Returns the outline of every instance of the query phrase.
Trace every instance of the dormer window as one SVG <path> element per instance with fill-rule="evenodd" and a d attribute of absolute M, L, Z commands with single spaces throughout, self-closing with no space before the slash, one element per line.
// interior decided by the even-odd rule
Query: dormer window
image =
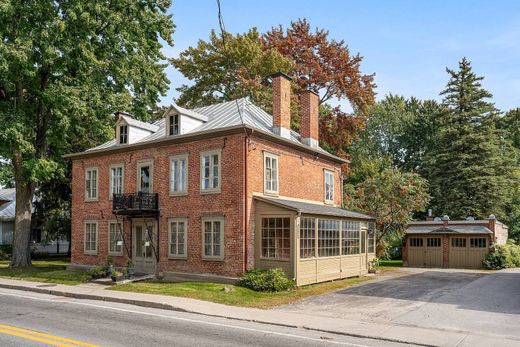
<path fill-rule="evenodd" d="M 119 129 L 119 143 L 122 144 L 127 144 L 128 142 L 128 126 L 126 125 L 121 125 Z"/>
<path fill-rule="evenodd" d="M 169 115 L 169 135 L 178 135 L 179 133 L 179 114 Z"/>

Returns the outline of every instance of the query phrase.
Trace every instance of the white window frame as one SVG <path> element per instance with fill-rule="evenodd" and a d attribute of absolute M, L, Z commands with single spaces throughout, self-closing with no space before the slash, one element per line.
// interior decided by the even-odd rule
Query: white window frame
<path fill-rule="evenodd" d="M 188 194 L 189 172 L 189 163 L 188 154 L 181 154 L 175 155 L 170 157 L 169 164 L 169 192 L 170 196 L 179 196 Z M 173 190 L 174 186 L 173 181 L 173 162 L 176 161 L 180 162 L 181 160 L 185 160 L 184 188 L 183 190 L 175 191 Z M 180 173 L 180 168 L 179 171 Z"/>
<path fill-rule="evenodd" d="M 113 183 L 112 170 L 114 169 L 121 168 L 121 190 L 120 194 L 124 194 L 124 174 L 125 172 L 124 167 L 124 163 L 116 163 L 118 164 L 113 164 L 109 166 L 109 200 L 112 200 L 114 192 L 113 191 L 114 188 Z"/>
<path fill-rule="evenodd" d="M 99 171 L 98 167 L 89 167 L 85 168 L 85 191 L 84 189 L 85 197 L 85 201 L 98 201 L 99 199 Z M 90 182 L 90 194 L 91 196 L 89 198 L 89 193 L 87 187 L 87 181 L 88 173 L 91 172 L 96 172 L 95 189 L 96 195 L 92 196 L 93 187 L 92 182 L 92 177 L 91 175 Z"/>
<path fill-rule="evenodd" d="M 153 193 L 154 170 L 154 163 L 153 159 L 147 159 L 145 160 L 139 160 L 137 163 L 137 172 L 136 176 L 137 178 L 136 187 L 136 191 L 140 193 L 141 183 L 141 168 L 147 166 L 149 166 L 150 170 L 150 186 L 148 194 L 149 193 Z"/>
<path fill-rule="evenodd" d="M 99 224 L 97 220 L 85 220 L 84 223 L 84 228 L 83 232 L 84 236 L 84 240 L 83 244 L 84 248 L 84 254 L 87 255 L 97 255 L 98 253 L 99 233 Z M 96 249 L 92 250 L 93 249 L 87 250 L 86 244 L 87 240 L 87 224 L 95 225 L 96 229 L 96 233 L 95 231 L 96 237 L 95 244 L 95 248 Z"/>
<path fill-rule="evenodd" d="M 123 245 L 120 246 L 114 245 L 115 248 L 120 247 L 120 251 L 111 251 L 111 246 L 114 242 L 111 238 L 111 226 L 114 225 L 116 226 L 116 235 L 120 233 L 120 232 L 124 232 L 123 228 L 123 224 L 121 221 L 113 220 L 109 220 L 108 223 L 107 237 L 108 243 L 108 255 L 115 256 L 122 256 L 123 254 Z M 123 240 L 122 236 L 120 241 L 124 241 Z M 120 228 L 117 228 L 119 224 Z"/>
<path fill-rule="evenodd" d="M 181 134 L 181 115 L 177 113 L 171 113 L 166 116 L 166 135 L 169 136 L 176 136 Z M 177 134 L 171 134 L 170 132 L 170 128 L 171 124 L 170 117 L 177 117 L 178 129 L 178 130 Z"/>
<path fill-rule="evenodd" d="M 275 195 L 279 195 L 279 188 L 280 184 L 279 177 L 279 167 L 280 169 L 279 160 L 279 156 L 275 154 L 267 152 L 264 152 L 264 157 L 263 161 L 264 167 L 263 174 L 264 190 L 264 194 Z M 273 187 L 273 183 L 276 183 L 276 189 L 269 189 L 268 187 L 267 172 L 268 168 L 267 167 L 267 162 L 270 158 L 271 166 L 271 179 L 269 183 L 271 184 L 271 188 Z M 277 161 L 276 162 L 276 177 L 273 178 L 272 171 L 273 171 L 272 166 L 273 160 Z"/>
<path fill-rule="evenodd" d="M 291 215 L 262 215 L 260 219 L 261 223 L 260 228 L 260 246 L 259 255 L 261 260 L 273 261 L 290 262 L 293 252 L 293 241 L 292 237 L 293 231 L 293 223 Z M 276 229 L 279 227 L 275 227 L 275 236 L 271 237 L 269 233 L 269 227 L 267 237 L 264 237 L 264 228 L 263 224 L 265 219 L 288 219 L 289 223 L 289 234 L 288 238 L 289 242 L 289 252 L 287 257 L 279 256 L 268 256 L 264 255 L 263 250 L 264 250 L 263 243 L 264 239 L 268 240 L 271 239 L 276 240 L 280 239 L 282 243 L 281 249 L 284 250 L 283 244 L 286 239 L 283 234 L 284 230 L 281 230 L 280 238 L 276 238 Z M 275 254 L 277 248 L 275 245 Z"/>
<path fill-rule="evenodd" d="M 225 241 L 224 237 L 225 237 L 225 217 L 211 217 L 203 217 L 202 220 L 201 234 L 202 234 L 202 260 L 220 261 L 224 260 Z M 213 222 L 220 222 L 221 227 L 220 234 L 220 256 L 208 255 L 205 254 L 205 222 L 211 222 L 213 228 Z M 213 247 L 212 249 L 212 255 L 213 253 Z"/>
<path fill-rule="evenodd" d="M 171 259 L 187 259 L 187 255 L 188 233 L 188 219 L 186 218 L 169 218 L 168 221 L 168 258 Z M 172 238 L 171 239 L 172 233 L 172 223 L 184 223 L 184 240 L 183 253 L 182 255 L 176 254 L 172 254 L 171 252 Z M 177 246 L 177 252 L 178 250 L 178 244 Z M 178 236 L 177 239 L 178 241 Z"/>
<path fill-rule="evenodd" d="M 217 150 L 205 151 L 200 153 L 200 190 L 201 194 L 206 194 L 219 193 L 221 192 L 222 176 L 222 156 L 221 149 L 215 149 Z M 204 168 L 203 161 L 205 156 L 209 156 L 210 160 L 210 169 L 209 176 L 210 188 L 204 188 L 204 181 L 206 178 L 204 175 Z M 214 164 L 212 159 L 214 155 L 218 155 L 218 184 L 216 187 L 212 186 L 214 179 L 214 175 L 213 170 Z"/>
<path fill-rule="evenodd" d="M 334 204 L 334 191 L 335 187 L 334 176 L 334 172 L 330 170 L 325 169 L 323 170 L 324 176 L 324 200 L 326 204 Z M 333 189 L 330 191 L 331 195 L 329 199 L 329 193 L 327 187 L 327 178 L 329 177 L 331 178 L 331 182 L 330 187 Z"/>
<path fill-rule="evenodd" d="M 130 126 L 125 122 L 121 122 L 117 125 L 116 132 L 117 144 L 124 145 L 129 144 L 129 138 Z M 119 140 L 121 140 L 121 127 L 122 127 L 125 126 L 127 130 L 126 131 L 126 142 L 123 143 Z"/>

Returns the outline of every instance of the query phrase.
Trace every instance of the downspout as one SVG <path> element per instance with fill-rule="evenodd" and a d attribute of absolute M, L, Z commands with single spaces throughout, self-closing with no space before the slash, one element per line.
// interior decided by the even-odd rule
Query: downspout
<path fill-rule="evenodd" d="M 246 131 L 246 135 L 244 138 L 244 258 L 243 271 L 245 272 L 247 271 L 248 253 L 248 194 L 248 187 L 247 183 L 248 179 L 248 162 L 247 158 L 248 150 L 248 142 L 249 138 L 247 134 L 247 129 Z"/>

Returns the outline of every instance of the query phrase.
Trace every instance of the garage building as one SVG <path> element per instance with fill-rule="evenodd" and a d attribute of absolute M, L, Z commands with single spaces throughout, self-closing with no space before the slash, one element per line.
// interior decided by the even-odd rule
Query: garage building
<path fill-rule="evenodd" d="M 428 221 L 411 222 L 406 228 L 402 252 L 404 265 L 412 267 L 472 268 L 481 268 L 483 259 L 489 251 L 492 244 L 503 244 L 507 243 L 508 227 L 496 219 L 493 214 L 486 220 L 475 220 L 469 216 L 466 220 L 450 220 L 448 216 Z"/>

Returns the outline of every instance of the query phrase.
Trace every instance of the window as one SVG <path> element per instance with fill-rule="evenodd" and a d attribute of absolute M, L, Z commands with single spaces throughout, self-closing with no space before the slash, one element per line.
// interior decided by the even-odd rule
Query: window
<path fill-rule="evenodd" d="M 123 192 L 123 179 L 124 175 L 123 170 L 123 165 L 114 165 L 110 167 L 110 194 L 109 198 L 112 199 L 114 194 L 122 194 Z"/>
<path fill-rule="evenodd" d="M 148 161 L 139 162 L 137 166 L 137 182 L 138 192 L 149 193 L 153 192 L 153 166 L 152 162 L 148 160 Z"/>
<path fill-rule="evenodd" d="M 279 180 L 278 179 L 278 156 L 268 153 L 264 153 L 264 189 L 265 193 L 278 194 L 279 189 L 278 184 Z"/>
<path fill-rule="evenodd" d="M 325 202 L 333 204 L 334 202 L 334 173 L 330 171 L 325 170 L 324 173 L 324 184 L 325 198 Z"/>
<path fill-rule="evenodd" d="M 178 155 L 170 158 L 170 195 L 181 195 L 187 193 L 188 164 L 188 160 L 187 155 Z"/>
<path fill-rule="evenodd" d="M 300 257 L 302 259 L 315 257 L 315 218 L 301 218 L 300 223 Z"/>
<path fill-rule="evenodd" d="M 86 171 L 86 177 L 85 190 L 86 188 L 85 199 L 88 200 L 97 200 L 98 198 L 98 169 L 96 168 L 87 168 Z"/>
<path fill-rule="evenodd" d="M 220 150 L 202 153 L 201 154 L 201 192 L 220 192 L 220 172 L 221 168 L 220 163 Z"/>
<path fill-rule="evenodd" d="M 367 252 L 370 253 L 375 253 L 375 240 L 376 236 L 375 229 L 375 224 L 373 223 L 369 223 L 368 226 L 368 236 L 367 241 L 368 247 Z"/>
<path fill-rule="evenodd" d="M 121 222 L 113 221 L 109 221 L 109 255 L 123 255 L 123 240 L 122 238 L 123 226 Z"/>
<path fill-rule="evenodd" d="M 451 241 L 451 246 L 457 248 L 465 248 L 466 246 L 466 238 L 452 238 Z"/>
<path fill-rule="evenodd" d="M 423 239 L 421 238 L 410 238 L 409 241 L 409 246 L 412 247 L 423 247 Z"/>
<path fill-rule="evenodd" d="M 123 125 L 119 127 L 119 143 L 122 144 L 127 144 L 128 142 L 128 127 L 127 125 Z"/>
<path fill-rule="evenodd" d="M 203 218 L 203 258 L 211 260 L 224 260 L 224 218 Z"/>
<path fill-rule="evenodd" d="M 261 256 L 264 258 L 287 260 L 290 258 L 290 218 L 262 218 L 262 231 Z"/>
<path fill-rule="evenodd" d="M 486 238 L 470 238 L 470 248 L 485 248 L 487 243 L 486 240 Z"/>
<path fill-rule="evenodd" d="M 86 254 L 97 254 L 97 229 L 98 224 L 97 221 L 86 221 L 85 224 L 84 250 L 85 255 Z"/>
<path fill-rule="evenodd" d="M 360 254 L 360 222 L 354 221 L 342 221 L 342 254 L 347 255 Z"/>
<path fill-rule="evenodd" d="M 177 114 L 173 115 L 170 115 L 169 118 L 169 135 L 175 135 L 179 134 L 179 115 Z"/>
<path fill-rule="evenodd" d="M 339 221 L 336 220 L 320 219 L 318 221 L 318 253 L 319 257 L 337 256 L 340 254 L 339 231 Z"/>
<path fill-rule="evenodd" d="M 185 259 L 187 256 L 187 219 L 174 218 L 169 220 L 169 257 L 174 258 L 180 258 Z"/>
<path fill-rule="evenodd" d="M 439 238 L 427 238 L 427 247 L 441 247 L 441 239 Z"/>

